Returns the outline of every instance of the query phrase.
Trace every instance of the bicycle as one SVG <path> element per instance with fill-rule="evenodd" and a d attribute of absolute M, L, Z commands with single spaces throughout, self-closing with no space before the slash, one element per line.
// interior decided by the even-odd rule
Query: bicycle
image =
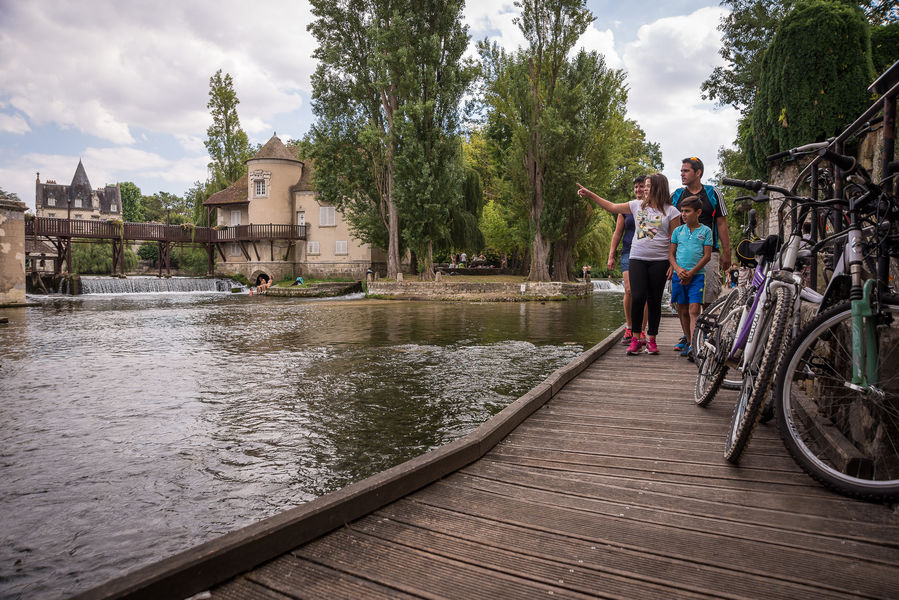
<path fill-rule="evenodd" d="M 892 294 L 888 287 L 890 257 L 899 256 L 899 206 L 894 197 L 884 191 L 854 159 L 825 149 L 820 154 L 845 172 L 860 179 L 865 193 L 849 198 L 849 228 L 838 235 L 846 235 L 845 261 L 849 266 L 850 291 L 848 295 L 821 312 L 801 330 L 786 351 L 774 385 L 774 405 L 780 434 L 791 455 L 808 474 L 826 486 L 846 495 L 873 500 L 894 500 L 899 498 L 899 317 L 899 296 Z M 876 273 L 871 277 L 864 276 L 863 267 L 868 253 L 876 256 Z M 874 220 L 867 241 L 862 226 L 866 217 Z"/>

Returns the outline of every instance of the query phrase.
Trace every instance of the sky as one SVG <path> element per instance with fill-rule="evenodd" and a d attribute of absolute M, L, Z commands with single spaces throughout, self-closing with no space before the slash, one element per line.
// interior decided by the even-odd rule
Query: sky
<path fill-rule="evenodd" d="M 211 120 L 207 106 L 210 77 L 220 68 L 233 76 L 240 120 L 252 143 L 264 143 L 275 133 L 284 141 L 303 137 L 315 119 L 310 104 L 315 39 L 305 28 L 313 19 L 308 1 L 267 0 L 263 2 L 231 0 L 136 1 L 0 0 L 0 186 L 34 208 L 35 178 L 69 184 L 81 159 L 93 188 L 131 180 L 147 195 L 162 191 L 182 196 L 195 181 L 205 181 L 209 159 L 203 143 Z M 716 174 L 718 148 L 731 145 L 736 136 L 737 110 L 702 100 L 700 85 L 721 61 L 719 22 L 726 9 L 709 0 L 635 0 L 629 1 L 587 0 L 595 19 L 576 46 L 603 53 L 609 66 L 627 71 L 628 117 L 636 120 L 652 142 L 659 142 L 672 189 L 679 186 L 680 160 L 689 155 L 704 159 L 707 176 Z M 513 20 L 519 12 L 512 0 L 473 0 L 463 11 L 473 44 L 486 37 L 511 51 L 525 43 Z"/>

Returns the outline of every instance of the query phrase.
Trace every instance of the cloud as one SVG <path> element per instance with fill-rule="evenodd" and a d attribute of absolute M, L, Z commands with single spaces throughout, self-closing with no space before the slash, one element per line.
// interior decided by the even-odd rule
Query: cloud
<path fill-rule="evenodd" d="M 595 51 L 605 56 L 606 61 L 606 65 L 613 69 L 623 68 L 624 64 L 615 47 L 614 33 L 608 29 L 601 31 L 597 29 L 594 22 L 588 28 L 571 51 L 570 55 L 574 55 L 580 48 L 590 51 Z"/>
<path fill-rule="evenodd" d="M 664 18 L 640 27 L 635 41 L 626 46 L 622 55 L 630 87 L 628 106 L 630 114 L 645 130 L 649 140 L 661 143 L 667 174 L 673 187 L 679 184 L 680 160 L 686 156 L 700 156 L 706 165 L 706 179 L 717 171 L 717 151 L 720 146 L 729 146 L 736 137 L 737 110 L 716 108 L 712 102 L 702 100 L 700 85 L 723 60 L 718 53 L 721 41 L 717 27 L 726 10 L 718 7 L 707 7 L 684 16 Z"/>
<path fill-rule="evenodd" d="M 262 8 L 237 0 L 219 1 L 211 11 L 204 3 L 169 4 L 162 9 L 154 3 L 136 4 L 103 0 L 74 4 L 61 0 L 3 3 L 4 18 L 0 30 L 0 101 L 7 101 L 35 125 L 54 124 L 67 129 L 75 129 L 116 144 L 134 144 L 131 127 L 159 133 L 202 135 L 210 119 L 206 107 L 209 78 L 219 67 L 232 74 L 241 104 L 241 119 L 255 122 L 295 110 L 303 103 L 299 91 L 308 90 L 315 65 L 311 55 L 316 43 L 305 27 L 313 19 L 307 2 L 268 3 Z"/>
<path fill-rule="evenodd" d="M 32 130 L 31 129 L 27 122 L 21 115 L 15 114 L 8 114 L 0 113 L 0 131 L 16 134 L 24 134 Z"/>
<path fill-rule="evenodd" d="M 466 3 L 463 16 L 471 31 L 485 32 L 492 42 L 496 42 L 500 47 L 508 51 L 513 51 L 520 46 L 526 46 L 526 40 L 514 20 L 520 13 L 520 9 L 514 5 L 514 0 L 480 0 Z M 473 38 L 472 43 L 478 42 L 482 40 Z"/>

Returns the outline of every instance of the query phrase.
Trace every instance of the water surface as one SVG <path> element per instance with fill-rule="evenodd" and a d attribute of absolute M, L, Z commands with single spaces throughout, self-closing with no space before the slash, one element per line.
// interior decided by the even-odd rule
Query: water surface
<path fill-rule="evenodd" d="M 39 299 L 41 307 L 0 311 L 11 323 L 0 326 L 0 441 L 0 523 L 0 597 L 56 598 L 69 595 L 354 482 L 464 435 L 619 325 L 622 320 L 620 294 L 597 294 L 591 299 L 567 302 L 470 304 L 353 300 L 311 301 L 210 293 L 206 294 L 107 294 Z"/>

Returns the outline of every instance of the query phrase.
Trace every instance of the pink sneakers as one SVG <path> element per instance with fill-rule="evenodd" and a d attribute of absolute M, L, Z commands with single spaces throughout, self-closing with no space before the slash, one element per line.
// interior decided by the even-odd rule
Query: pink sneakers
<path fill-rule="evenodd" d="M 635 355 L 640 353 L 644 345 L 644 341 L 635 336 L 631 340 L 630 344 L 626 351 L 627 355 Z"/>
<path fill-rule="evenodd" d="M 631 342 L 632 338 L 633 338 L 632 331 L 630 328 L 626 328 L 622 341 L 622 345 L 626 345 Z"/>
<path fill-rule="evenodd" d="M 659 350 L 657 346 L 656 341 L 654 337 L 649 337 L 646 346 L 646 353 L 655 355 L 659 354 Z"/>

